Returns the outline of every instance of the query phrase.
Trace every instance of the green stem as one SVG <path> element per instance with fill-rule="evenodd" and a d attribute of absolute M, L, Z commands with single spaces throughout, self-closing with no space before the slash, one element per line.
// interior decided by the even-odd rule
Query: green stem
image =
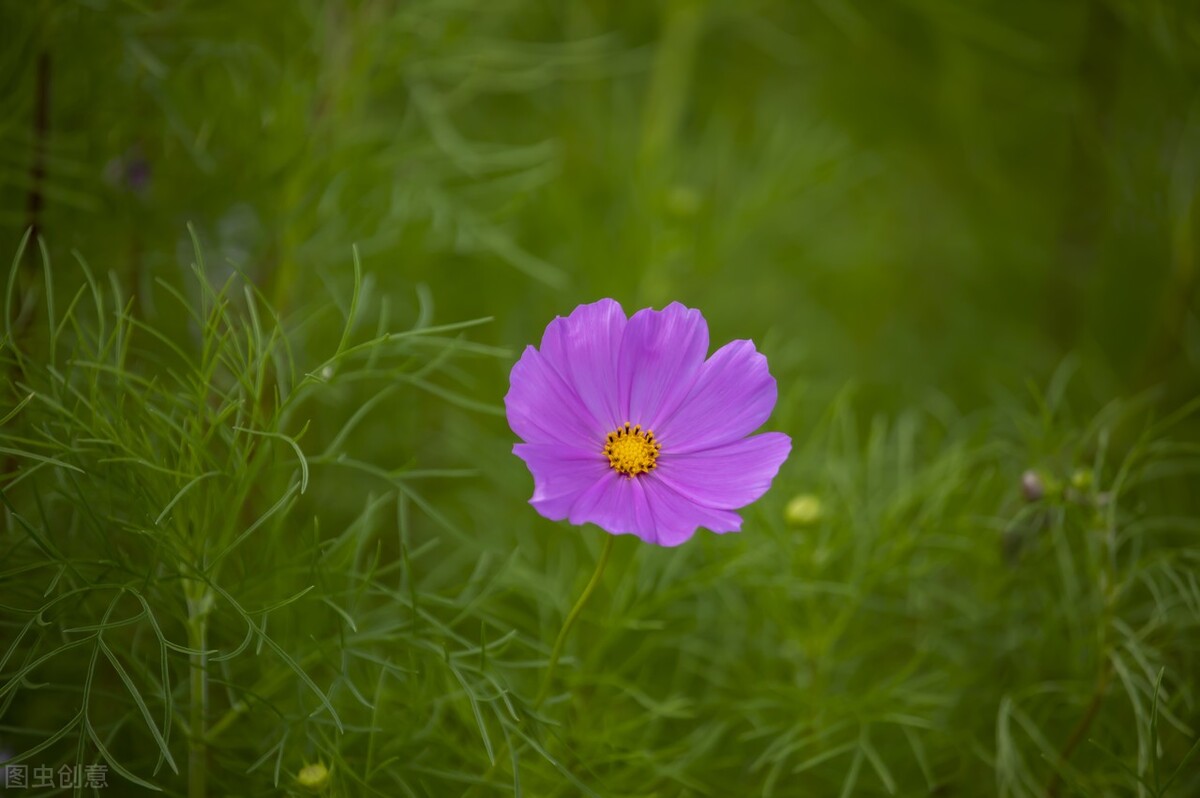
<path fill-rule="evenodd" d="M 192 650 L 190 656 L 190 729 L 188 771 L 188 798 L 206 798 L 207 757 L 205 733 L 208 700 L 207 669 L 207 618 L 211 603 L 211 595 L 202 582 L 184 582 L 189 614 L 188 627 L 189 646 Z"/>
<path fill-rule="evenodd" d="M 1059 754 L 1062 768 L 1066 768 L 1073 753 L 1086 736 L 1102 705 L 1112 673 L 1106 661 L 1098 678 L 1092 695 L 1083 715 L 1077 723 Z M 1061 780 L 1060 771 L 1056 769 L 1051 772 L 1045 791 L 1047 798 L 1054 798 L 1058 797 Z"/>
<path fill-rule="evenodd" d="M 663 32 L 659 39 L 649 81 L 645 102 L 639 159 L 643 169 L 654 169 L 672 149 L 691 94 L 694 65 L 702 37 L 707 2 L 695 0 L 675 0 L 664 5 L 662 18 Z"/>
<path fill-rule="evenodd" d="M 534 707 L 540 707 L 546 698 L 552 684 L 554 674 L 567 636 L 592 593 L 599 584 L 613 548 L 615 535 L 607 534 L 595 569 L 588 583 L 568 614 L 553 646 L 547 668 L 541 688 L 534 702 Z"/>
<path fill-rule="evenodd" d="M 250 704 L 244 699 L 236 702 L 215 722 L 208 727 L 204 738 L 206 742 L 213 742 L 229 727 L 239 719 L 242 714 L 249 710 Z M 285 671 L 281 670 L 274 673 L 271 678 L 262 680 L 251 689 L 248 694 L 262 698 L 272 695 L 275 691 L 288 684 L 293 675 L 291 671 Z M 322 659 L 322 653 L 318 651 L 310 653 L 299 661 L 300 668 L 305 669 Z"/>

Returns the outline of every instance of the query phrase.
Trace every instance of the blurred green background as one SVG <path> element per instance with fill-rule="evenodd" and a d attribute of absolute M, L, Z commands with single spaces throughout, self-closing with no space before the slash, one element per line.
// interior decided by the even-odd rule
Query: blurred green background
<path fill-rule="evenodd" d="M 6 4 L 3 224 L 11 250 L 25 227 L 35 141 L 45 145 L 43 230 L 53 250 L 79 247 L 138 287 L 180 270 L 184 222 L 193 221 L 216 261 L 231 257 L 278 296 L 319 300 L 322 275 L 346 267 L 350 242 L 358 244 L 380 290 L 411 309 L 414 283 L 429 285 L 443 319 L 496 316 L 484 337 L 507 346 L 534 340 L 547 319 L 593 297 L 613 296 L 632 308 L 677 299 L 704 309 L 718 338 L 770 336 L 780 367 L 826 389 L 854 379 L 892 407 L 934 390 L 962 403 L 1031 377 L 1042 381 L 1068 352 L 1083 355 L 1089 382 L 1101 397 L 1179 377 L 1182 392 L 1193 387 L 1198 345 L 1194 318 L 1199 20 L 1187 2 L 867 3 L 827 0 L 811 3 L 308 3 L 266 4 L 89 2 Z M 48 122 L 44 138 L 35 133 L 39 58 L 48 57 Z"/>
<path fill-rule="evenodd" d="M 199 358 L 208 345 L 161 284 L 200 302 L 190 223 L 215 287 L 240 272 L 279 313 L 301 375 L 329 357 L 351 303 L 355 244 L 365 273 L 355 341 L 381 330 L 490 318 L 441 352 L 404 353 L 400 391 L 378 378 L 336 383 L 279 429 L 309 449 L 333 441 L 357 461 L 387 468 L 469 470 L 423 482 L 418 498 L 354 471 L 313 465 L 312 487 L 293 511 L 317 541 L 360 521 L 380 533 L 382 563 L 432 544 L 434 560 L 404 584 L 431 597 L 445 628 L 375 641 L 377 660 L 513 634 L 525 649 L 507 671 L 396 686 L 427 697 L 380 722 L 396 750 L 386 772 L 370 775 L 374 743 L 311 731 L 304 701 L 258 718 L 213 766 L 213 794 L 279 794 L 307 759 L 333 764 L 335 794 L 520 793 L 506 748 L 531 758 L 523 790 L 529 795 L 900 795 L 1197 794 L 1196 765 L 1167 791 L 1137 782 L 1183 763 L 1197 727 L 1195 426 L 1152 426 L 1196 396 L 1200 381 L 1196 227 L 1200 220 L 1200 9 L 1186 1 L 686 0 L 656 3 L 429 0 L 425 2 L 193 2 L 49 0 L 0 4 L 0 244 L 11 253 L 32 226 L 53 266 L 60 314 L 85 278 L 70 254 L 77 250 L 158 337 L 143 335 L 130 370 L 158 375 L 167 340 Z M 736 541 L 707 534 L 677 553 L 622 545 L 571 664 L 573 696 L 527 717 L 540 660 L 591 567 L 599 531 L 545 523 L 525 503 L 531 488 L 500 409 L 512 358 L 556 315 L 609 295 L 631 310 L 678 300 L 705 312 L 714 344 L 752 337 L 781 384 L 773 427 L 791 433 L 797 450 Z M 26 350 L 48 353 L 39 250 L 32 243 L 13 268 Z M 72 714 L 17 700 L 1 721 L 0 744 L 21 751 Z M 285 599 L 314 580 L 281 572 L 256 583 L 261 606 Z M 9 536 L 39 507 L 32 478 L 6 500 Z M 151 492 L 124 485 L 109 503 L 116 515 L 158 514 L 163 502 L 129 511 Z M 784 520 L 786 502 L 801 493 L 818 499 L 817 518 Z M 275 729 L 286 729 L 274 775 L 254 765 Z M 5 606 L 46 587 L 8 570 Z M 1024 504 L 1020 475 L 1032 468 L 1049 504 Z M 11 367 L 4 401 L 14 407 L 34 382 Z M 312 642 L 301 617 L 278 632 L 297 651 Z M 257 550 L 258 563 L 286 561 L 286 536 Z M 514 730 L 544 721 L 547 737 L 521 744 Z M 399 503 L 377 519 L 362 508 L 383 496 Z M 343 438 L 337 430 L 374 396 L 363 421 Z M 6 444 L 15 449 L 48 428 L 33 423 Z M 511 693 L 519 709 L 478 714 Z M 1129 475 L 1160 464 L 1148 489 Z M 241 685 L 260 677 L 258 660 L 243 665 Z M 1174 736 L 1158 738 L 1161 700 Z M 78 678 L 69 667 L 42 680 Z"/>

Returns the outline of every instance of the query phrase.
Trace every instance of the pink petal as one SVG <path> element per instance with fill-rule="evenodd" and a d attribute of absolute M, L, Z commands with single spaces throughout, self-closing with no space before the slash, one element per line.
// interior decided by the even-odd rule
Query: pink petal
<path fill-rule="evenodd" d="M 782 433 L 769 432 L 701 451 L 683 454 L 671 453 L 665 446 L 654 475 L 686 499 L 707 507 L 721 509 L 736 509 L 752 503 L 765 493 L 791 449 L 791 439 Z"/>
<path fill-rule="evenodd" d="M 682 495 L 654 474 L 631 478 L 610 471 L 578 494 L 568 516 L 572 524 L 592 523 L 612 534 L 632 534 L 649 543 L 665 546 L 677 546 L 691 538 L 700 526 L 718 533 L 740 531 L 742 520 L 736 513 L 699 504 Z"/>
<path fill-rule="evenodd" d="M 715 533 L 740 532 L 742 519 L 735 513 L 728 510 L 710 508 L 696 503 L 684 497 L 659 478 L 657 471 L 641 479 L 644 483 L 648 500 L 656 521 L 657 544 L 665 546 L 677 546 L 691 538 L 699 527 L 704 527 Z"/>
<path fill-rule="evenodd" d="M 649 429 L 655 429 L 685 399 L 695 380 L 704 361 L 709 342 L 707 325 L 701 313 L 677 303 L 672 303 L 661 311 L 646 309 L 637 312 L 629 320 L 620 349 L 619 372 L 622 419 Z"/>
<path fill-rule="evenodd" d="M 654 543 L 658 541 L 655 522 L 640 478 L 630 478 L 608 468 L 608 473 L 581 495 L 570 510 L 569 521 L 573 524 L 593 523 L 611 534 L 633 534 L 647 542 Z"/>
<path fill-rule="evenodd" d="M 750 434 L 767 420 L 775 405 L 777 397 L 776 382 L 769 372 L 766 358 L 756 351 L 753 342 L 738 339 L 717 350 L 703 365 L 691 390 L 675 412 L 653 427 L 657 438 L 665 449 L 675 454 L 697 451 L 732 442 Z"/>
<path fill-rule="evenodd" d="M 607 460 L 599 453 L 573 449 L 557 444 L 517 444 L 512 451 L 526 463 L 534 479 L 534 492 L 530 502 L 539 513 L 550 520 L 562 520 L 568 516 L 571 506 L 591 487 L 611 472 Z"/>
<path fill-rule="evenodd" d="M 575 391 L 582 403 L 604 428 L 596 440 L 601 445 L 605 435 L 624 422 L 618 401 L 618 357 L 627 321 L 620 304 L 611 299 L 604 299 L 594 303 L 579 306 L 566 318 L 558 317 L 548 325 L 541 343 L 541 354 Z"/>
<path fill-rule="evenodd" d="M 510 373 L 510 389 L 505 397 L 506 413 L 511 428 L 524 441 L 534 443 L 548 443 L 555 442 L 599 452 L 609 428 L 595 418 L 575 392 L 536 349 L 529 345 Z"/>

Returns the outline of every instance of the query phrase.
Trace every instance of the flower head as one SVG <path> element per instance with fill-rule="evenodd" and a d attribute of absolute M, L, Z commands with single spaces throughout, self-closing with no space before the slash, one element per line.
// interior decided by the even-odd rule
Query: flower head
<path fill-rule="evenodd" d="M 732 341 L 706 359 L 709 344 L 707 323 L 699 311 L 673 303 L 662 310 L 644 309 L 627 318 L 617 301 L 606 299 L 576 308 L 568 318 L 558 317 L 548 325 L 539 348 L 528 346 L 512 370 L 505 402 L 510 426 L 523 441 L 513 448 L 534 476 L 535 490 L 530 502 L 542 516 L 575 524 L 594 523 L 612 534 L 633 534 L 648 542 L 668 546 L 683 544 L 701 526 L 717 533 L 739 531 L 742 518 L 733 511 L 758 499 L 766 490 L 792 447 L 789 437 L 778 432 L 750 435 L 769 418 L 778 393 L 765 359 L 749 340 Z"/>

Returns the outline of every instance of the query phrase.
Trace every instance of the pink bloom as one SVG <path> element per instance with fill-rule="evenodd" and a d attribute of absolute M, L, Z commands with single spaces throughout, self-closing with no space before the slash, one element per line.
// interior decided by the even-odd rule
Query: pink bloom
<path fill-rule="evenodd" d="M 648 542 L 671 547 L 685 542 L 702 526 L 718 533 L 740 531 L 742 518 L 734 511 L 758 499 L 767 489 L 791 449 L 790 437 L 778 432 L 750 435 L 768 419 L 777 399 L 776 382 L 751 341 L 732 341 L 705 360 L 709 344 L 707 323 L 699 311 L 674 303 L 659 311 L 644 308 L 627 319 L 618 302 L 606 299 L 576 308 L 568 318 L 558 317 L 547 326 L 539 349 L 529 345 L 512 370 L 505 402 L 510 426 L 522 440 L 513 450 L 527 464 L 536 484 L 530 502 L 542 516 L 575 524 L 594 523 L 612 534 L 633 534 Z"/>

